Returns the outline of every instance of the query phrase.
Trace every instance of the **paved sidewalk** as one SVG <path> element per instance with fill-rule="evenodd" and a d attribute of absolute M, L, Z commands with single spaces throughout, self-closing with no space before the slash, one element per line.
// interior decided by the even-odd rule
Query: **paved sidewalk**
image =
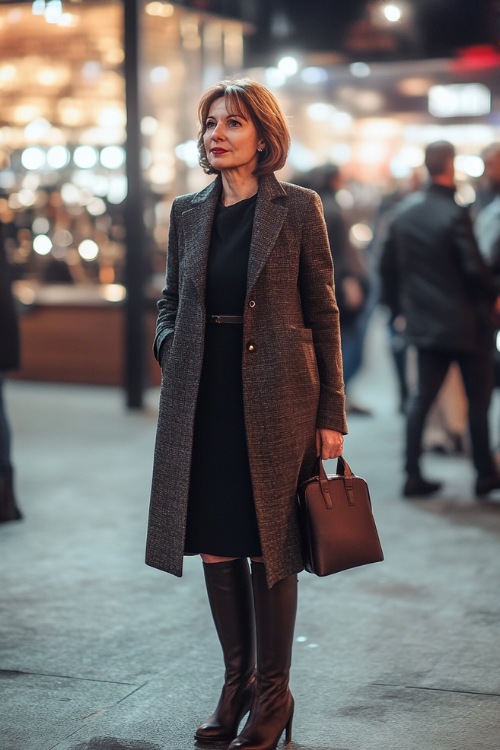
<path fill-rule="evenodd" d="M 193 729 L 212 712 L 219 690 L 223 667 L 209 614 L 199 560 L 189 557 L 181 580 L 144 567 L 143 554 L 155 424 L 157 391 L 150 392 L 145 413 L 126 413 L 119 390 L 10 382 L 5 391 L 13 426 L 18 495 L 26 520 L 0 526 L 0 750 L 187 750 L 194 747 Z M 345 453 L 353 468 L 368 480 L 387 561 L 320 580 L 302 573 L 292 681 L 296 704 L 292 750 L 500 750 L 500 501 L 480 505 L 471 498 L 473 474 L 469 463 L 459 457 L 426 456 L 427 474 L 446 479 L 445 491 L 429 502 L 407 502 L 400 498 L 402 422 L 396 412 L 391 375 L 378 334 L 372 337 L 369 365 L 357 385 L 360 399 L 375 406 L 374 418 L 352 417 Z"/>

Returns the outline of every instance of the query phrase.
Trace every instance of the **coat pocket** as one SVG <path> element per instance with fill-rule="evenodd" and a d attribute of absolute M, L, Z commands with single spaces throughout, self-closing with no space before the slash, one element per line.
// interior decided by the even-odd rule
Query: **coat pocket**
<path fill-rule="evenodd" d="M 290 327 L 288 330 L 290 336 L 296 340 L 300 341 L 307 344 L 313 344 L 313 334 L 311 328 L 301 327 Z"/>

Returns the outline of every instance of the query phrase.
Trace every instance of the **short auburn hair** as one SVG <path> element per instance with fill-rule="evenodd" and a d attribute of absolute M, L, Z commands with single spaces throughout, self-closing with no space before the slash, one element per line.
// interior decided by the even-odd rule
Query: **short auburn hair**
<path fill-rule="evenodd" d="M 211 106 L 219 98 L 225 97 L 234 113 L 252 121 L 259 136 L 265 143 L 264 150 L 258 154 L 258 164 L 253 174 L 257 176 L 274 172 L 282 168 L 285 164 L 290 146 L 290 134 L 285 117 L 274 95 L 264 85 L 249 79 L 244 78 L 232 80 L 223 80 L 211 87 L 202 95 L 198 107 L 199 130 L 197 143 L 200 165 L 206 174 L 218 174 L 219 170 L 214 169 L 208 160 L 203 138 L 207 128 L 206 124 Z"/>

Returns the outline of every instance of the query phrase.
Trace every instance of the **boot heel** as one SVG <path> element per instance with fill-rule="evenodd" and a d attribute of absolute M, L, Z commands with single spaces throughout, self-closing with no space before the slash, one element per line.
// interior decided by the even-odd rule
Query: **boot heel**
<path fill-rule="evenodd" d="M 293 709 L 292 712 L 288 721 L 285 728 L 285 744 L 287 744 L 291 742 L 292 738 L 292 733 L 293 713 Z"/>

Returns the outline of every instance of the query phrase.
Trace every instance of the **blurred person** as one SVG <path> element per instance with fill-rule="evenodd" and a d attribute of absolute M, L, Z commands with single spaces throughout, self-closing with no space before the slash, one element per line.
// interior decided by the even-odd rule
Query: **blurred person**
<path fill-rule="evenodd" d="M 182 575 L 183 555 L 201 555 L 210 606 L 224 657 L 225 680 L 215 713 L 195 731 L 198 742 L 228 741 L 230 750 L 274 750 L 284 729 L 290 741 L 294 702 L 288 685 L 297 601 L 297 574 L 303 567 L 296 493 L 298 482 L 311 474 L 317 457 L 334 458 L 341 454 L 346 426 L 338 311 L 334 291 L 332 263 L 320 198 L 313 191 L 276 180 L 274 172 L 284 166 L 290 141 L 287 123 L 273 95 L 261 84 L 245 79 L 220 82 L 204 93 L 199 104 L 199 158 L 203 170 L 217 178 L 202 191 L 174 199 L 171 212 L 166 278 L 158 314 L 154 352 L 163 369 L 146 556 L 147 564 L 178 576 Z M 249 710 L 248 721 L 238 735 L 239 722 Z"/>
<path fill-rule="evenodd" d="M 342 175 L 339 167 L 334 164 L 325 164 L 310 171 L 300 178 L 300 184 L 316 191 L 321 197 L 335 272 L 336 296 L 339 309 L 344 382 L 347 394 L 346 403 L 347 413 L 365 416 L 371 415 L 371 411 L 365 407 L 355 403 L 350 396 L 349 385 L 362 365 L 364 342 L 369 316 L 365 314 L 370 290 L 370 282 L 368 270 L 359 253 L 352 245 L 349 238 L 349 228 L 343 211 L 336 198 L 337 192 L 342 188 Z"/>
<path fill-rule="evenodd" d="M 497 184 L 499 179 L 499 164 L 498 162 L 500 150 L 500 143 L 494 141 L 484 149 L 481 155 L 484 166 L 483 174 L 479 180 L 476 189 L 476 199 L 471 208 L 473 219 L 497 197 L 499 192 Z"/>
<path fill-rule="evenodd" d="M 382 290 L 381 297 L 395 315 L 402 315 L 405 321 L 405 339 L 417 349 L 417 388 L 409 403 L 407 414 L 404 497 L 430 496 L 441 489 L 441 483 L 424 479 L 420 470 L 422 435 L 428 413 L 441 387 L 452 362 L 457 362 L 461 371 L 469 408 L 469 426 L 473 460 L 477 475 L 475 485 L 476 496 L 480 496 L 500 488 L 500 475 L 496 470 L 491 453 L 488 424 L 488 412 L 492 389 L 492 337 L 491 314 L 496 296 L 492 277 L 480 253 L 474 236 L 469 211 L 455 202 L 454 146 L 447 141 L 439 141 L 426 146 L 425 163 L 431 181 L 427 190 L 419 195 L 412 195 L 399 206 L 390 224 L 382 252 L 380 267 Z"/>
<path fill-rule="evenodd" d="M 422 184 L 419 170 L 413 170 L 409 180 L 398 180 L 391 191 L 382 196 L 373 220 L 373 235 L 369 247 L 369 252 L 372 264 L 375 270 L 375 295 L 378 302 L 380 297 L 380 284 L 379 275 L 380 257 L 384 241 L 391 218 L 396 208 L 400 202 L 421 188 Z M 394 366 L 397 380 L 399 400 L 398 407 L 400 412 L 404 414 L 409 391 L 407 364 L 407 348 L 404 333 L 404 319 L 400 316 L 390 315 L 387 322 L 390 352 Z"/>
<path fill-rule="evenodd" d="M 68 263 L 61 259 L 55 258 L 52 255 L 48 260 L 42 271 L 41 276 L 43 283 L 48 284 L 73 284 L 74 282 Z"/>
<path fill-rule="evenodd" d="M 492 200 L 481 209 L 477 215 L 474 226 L 474 230 L 481 253 L 492 270 L 500 292 L 500 143 L 490 145 L 483 153 L 485 168 L 484 176 L 490 189 Z"/>
<path fill-rule="evenodd" d="M 429 413 L 422 442 L 423 450 L 456 455 L 466 453 L 467 409 L 467 402 L 458 366 L 453 362 Z M 412 171 L 409 179 L 399 181 L 395 189 L 382 198 L 374 220 L 373 238 L 370 248 L 374 264 L 378 268 L 380 264 L 380 255 L 391 219 L 399 204 L 404 200 L 409 204 L 410 197 L 422 200 L 422 192 L 426 180 L 419 169 Z M 398 314 L 389 316 L 388 322 L 389 342 L 397 377 L 399 396 L 399 410 L 401 414 L 406 414 L 406 406 L 410 391 L 414 392 L 416 385 L 416 361 L 414 348 L 406 345 L 404 316 Z M 379 288 L 376 293 L 380 296 Z"/>
<path fill-rule="evenodd" d="M 0 225 L 0 523 L 11 521 L 20 520 L 22 515 L 17 504 L 14 492 L 13 471 L 11 455 L 11 432 L 4 400 L 5 372 L 19 367 L 20 354 L 19 349 L 19 336 L 18 321 L 12 291 L 9 271 L 3 239 L 2 225 Z"/>
<path fill-rule="evenodd" d="M 478 213 L 475 220 L 474 229 L 478 244 L 484 258 L 493 274 L 497 291 L 500 295 L 500 143 L 493 143 L 485 149 L 482 155 L 485 167 L 484 177 L 491 199 Z M 496 388 L 500 388 L 500 352 L 497 344 L 494 350 L 494 384 Z M 500 330 L 500 306 L 497 306 L 494 317 L 494 325 L 496 330 Z"/>

